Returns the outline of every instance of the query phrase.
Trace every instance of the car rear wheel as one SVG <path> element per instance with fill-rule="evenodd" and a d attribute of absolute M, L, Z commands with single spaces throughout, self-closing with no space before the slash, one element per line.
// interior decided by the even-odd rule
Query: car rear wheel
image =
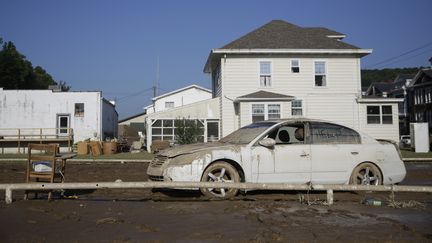
<path fill-rule="evenodd" d="M 201 179 L 202 182 L 216 182 L 231 183 L 235 183 L 240 182 L 240 177 L 238 172 L 233 166 L 226 162 L 220 161 L 221 162 L 216 162 L 212 164 L 205 170 Z M 234 197 L 238 193 L 238 189 L 220 188 L 200 188 L 201 192 L 207 197 L 228 198 Z"/>
<path fill-rule="evenodd" d="M 371 163 L 363 163 L 356 167 L 353 172 L 350 179 L 350 184 L 357 185 L 381 185 L 382 183 L 382 176 L 380 171 L 378 167 Z"/>

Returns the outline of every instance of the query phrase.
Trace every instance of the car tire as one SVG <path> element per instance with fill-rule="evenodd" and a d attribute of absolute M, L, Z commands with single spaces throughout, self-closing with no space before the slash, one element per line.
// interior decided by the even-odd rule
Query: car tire
<path fill-rule="evenodd" d="M 367 162 L 359 165 L 354 169 L 350 178 L 350 184 L 355 185 L 381 185 L 383 182 L 382 175 L 378 167 L 371 163 Z"/>
<path fill-rule="evenodd" d="M 204 182 L 217 182 L 232 183 L 236 183 L 240 182 L 240 177 L 238 171 L 230 164 L 226 162 L 220 161 L 214 163 L 207 167 L 202 176 L 201 181 Z M 229 189 L 223 188 L 219 189 L 215 188 L 199 188 L 203 195 L 212 198 L 232 198 L 237 194 L 239 190 L 233 188 Z"/>

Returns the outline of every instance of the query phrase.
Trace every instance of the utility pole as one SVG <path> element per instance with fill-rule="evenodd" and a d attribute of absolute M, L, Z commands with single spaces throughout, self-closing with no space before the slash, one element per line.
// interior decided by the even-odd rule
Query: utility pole
<path fill-rule="evenodd" d="M 155 98 L 158 94 L 159 78 L 159 56 L 157 56 L 157 63 L 156 78 L 153 85 L 153 98 Z M 156 112 L 155 107 L 155 103 L 153 100 L 153 111 Z"/>
<path fill-rule="evenodd" d="M 159 56 L 157 56 L 157 63 L 156 78 L 154 82 L 153 89 L 153 97 L 156 97 L 158 95 L 159 83 Z"/>

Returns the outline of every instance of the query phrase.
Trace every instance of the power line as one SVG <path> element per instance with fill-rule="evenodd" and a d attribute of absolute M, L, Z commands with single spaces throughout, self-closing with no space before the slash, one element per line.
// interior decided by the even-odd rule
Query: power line
<path fill-rule="evenodd" d="M 427 50 L 425 51 L 412 56 L 409 56 L 405 58 L 397 60 L 394 61 L 386 64 L 384 65 L 388 65 L 396 63 L 403 61 L 409 60 L 415 57 L 423 55 L 427 53 L 432 53 L 432 49 Z"/>
<path fill-rule="evenodd" d="M 406 55 L 416 51 L 427 47 L 432 45 L 432 42 L 430 42 L 426 44 L 421 46 L 408 51 L 398 55 L 384 60 L 379 62 L 372 65 L 370 65 L 366 68 L 371 68 L 390 61 L 393 61 L 398 58 Z"/>

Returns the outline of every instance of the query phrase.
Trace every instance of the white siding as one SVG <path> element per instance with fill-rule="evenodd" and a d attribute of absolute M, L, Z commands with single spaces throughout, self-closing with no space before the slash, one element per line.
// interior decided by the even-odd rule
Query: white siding
<path fill-rule="evenodd" d="M 294 96 L 298 98 L 302 98 L 305 106 L 309 103 L 309 97 L 313 104 L 317 103 L 314 95 L 319 94 L 327 98 L 319 104 L 323 105 L 332 105 L 331 109 L 340 113 L 332 117 L 338 121 L 355 125 L 356 116 L 352 110 L 352 105 L 356 95 L 360 93 L 359 87 L 360 79 L 358 74 L 359 62 L 359 58 L 353 57 L 341 57 L 337 56 L 333 57 L 325 56 L 309 57 L 300 55 L 296 56 L 286 55 L 282 56 L 248 56 L 228 56 L 225 61 L 222 61 L 222 105 L 221 114 L 223 123 L 222 136 L 226 135 L 239 127 L 236 117 L 234 106 L 232 101 L 237 97 L 255 92 L 259 90 L 263 90 L 271 92 Z M 259 78 L 259 60 L 271 61 L 272 65 L 272 87 L 260 87 Z M 327 79 L 327 87 L 314 87 L 314 61 L 326 61 Z M 299 59 L 300 67 L 300 73 L 291 73 L 291 59 Z M 351 97 L 350 100 L 344 98 L 341 103 L 334 102 L 330 99 L 338 96 Z M 316 115 L 318 119 L 319 114 L 313 110 L 310 115 Z M 349 101 L 350 109 L 346 110 L 347 105 L 345 101 Z M 306 110 L 305 116 L 309 115 Z M 241 124 L 246 123 L 241 120 Z"/>
<path fill-rule="evenodd" d="M 311 94 L 306 97 L 305 107 L 304 111 L 305 117 L 318 119 L 322 119 L 331 121 L 335 122 L 354 128 L 358 128 L 358 106 L 356 101 L 356 97 L 352 94 Z"/>
<path fill-rule="evenodd" d="M 70 126 L 74 131 L 74 140 L 75 142 L 90 138 L 102 139 L 101 134 L 102 129 L 101 112 L 101 92 L 53 92 L 50 90 L 0 90 L 0 128 L 57 128 L 57 114 L 69 115 L 70 119 Z M 84 116 L 75 116 L 75 103 L 84 103 Z M 111 106 L 110 110 L 107 115 L 116 113 L 114 107 Z M 112 117 L 108 119 L 115 120 L 115 125 L 117 125 L 116 117 Z"/>
<path fill-rule="evenodd" d="M 210 99 L 213 97 L 212 96 L 211 92 L 196 88 L 189 88 L 191 89 L 187 89 L 180 92 L 174 93 L 156 100 L 155 103 L 155 111 L 158 112 L 167 110 L 165 107 L 165 102 L 174 102 L 174 107 L 178 107 L 189 104 L 204 100 Z"/>
<path fill-rule="evenodd" d="M 380 139 L 389 139 L 395 141 L 399 141 L 399 126 L 398 109 L 398 105 L 396 104 L 369 103 L 368 103 L 361 103 L 359 105 L 361 117 L 360 122 L 360 129 L 364 132 L 370 135 L 375 138 Z M 378 106 L 383 105 L 392 105 L 392 115 L 393 124 L 367 124 L 367 112 L 366 107 L 370 105 L 374 105 Z"/>

